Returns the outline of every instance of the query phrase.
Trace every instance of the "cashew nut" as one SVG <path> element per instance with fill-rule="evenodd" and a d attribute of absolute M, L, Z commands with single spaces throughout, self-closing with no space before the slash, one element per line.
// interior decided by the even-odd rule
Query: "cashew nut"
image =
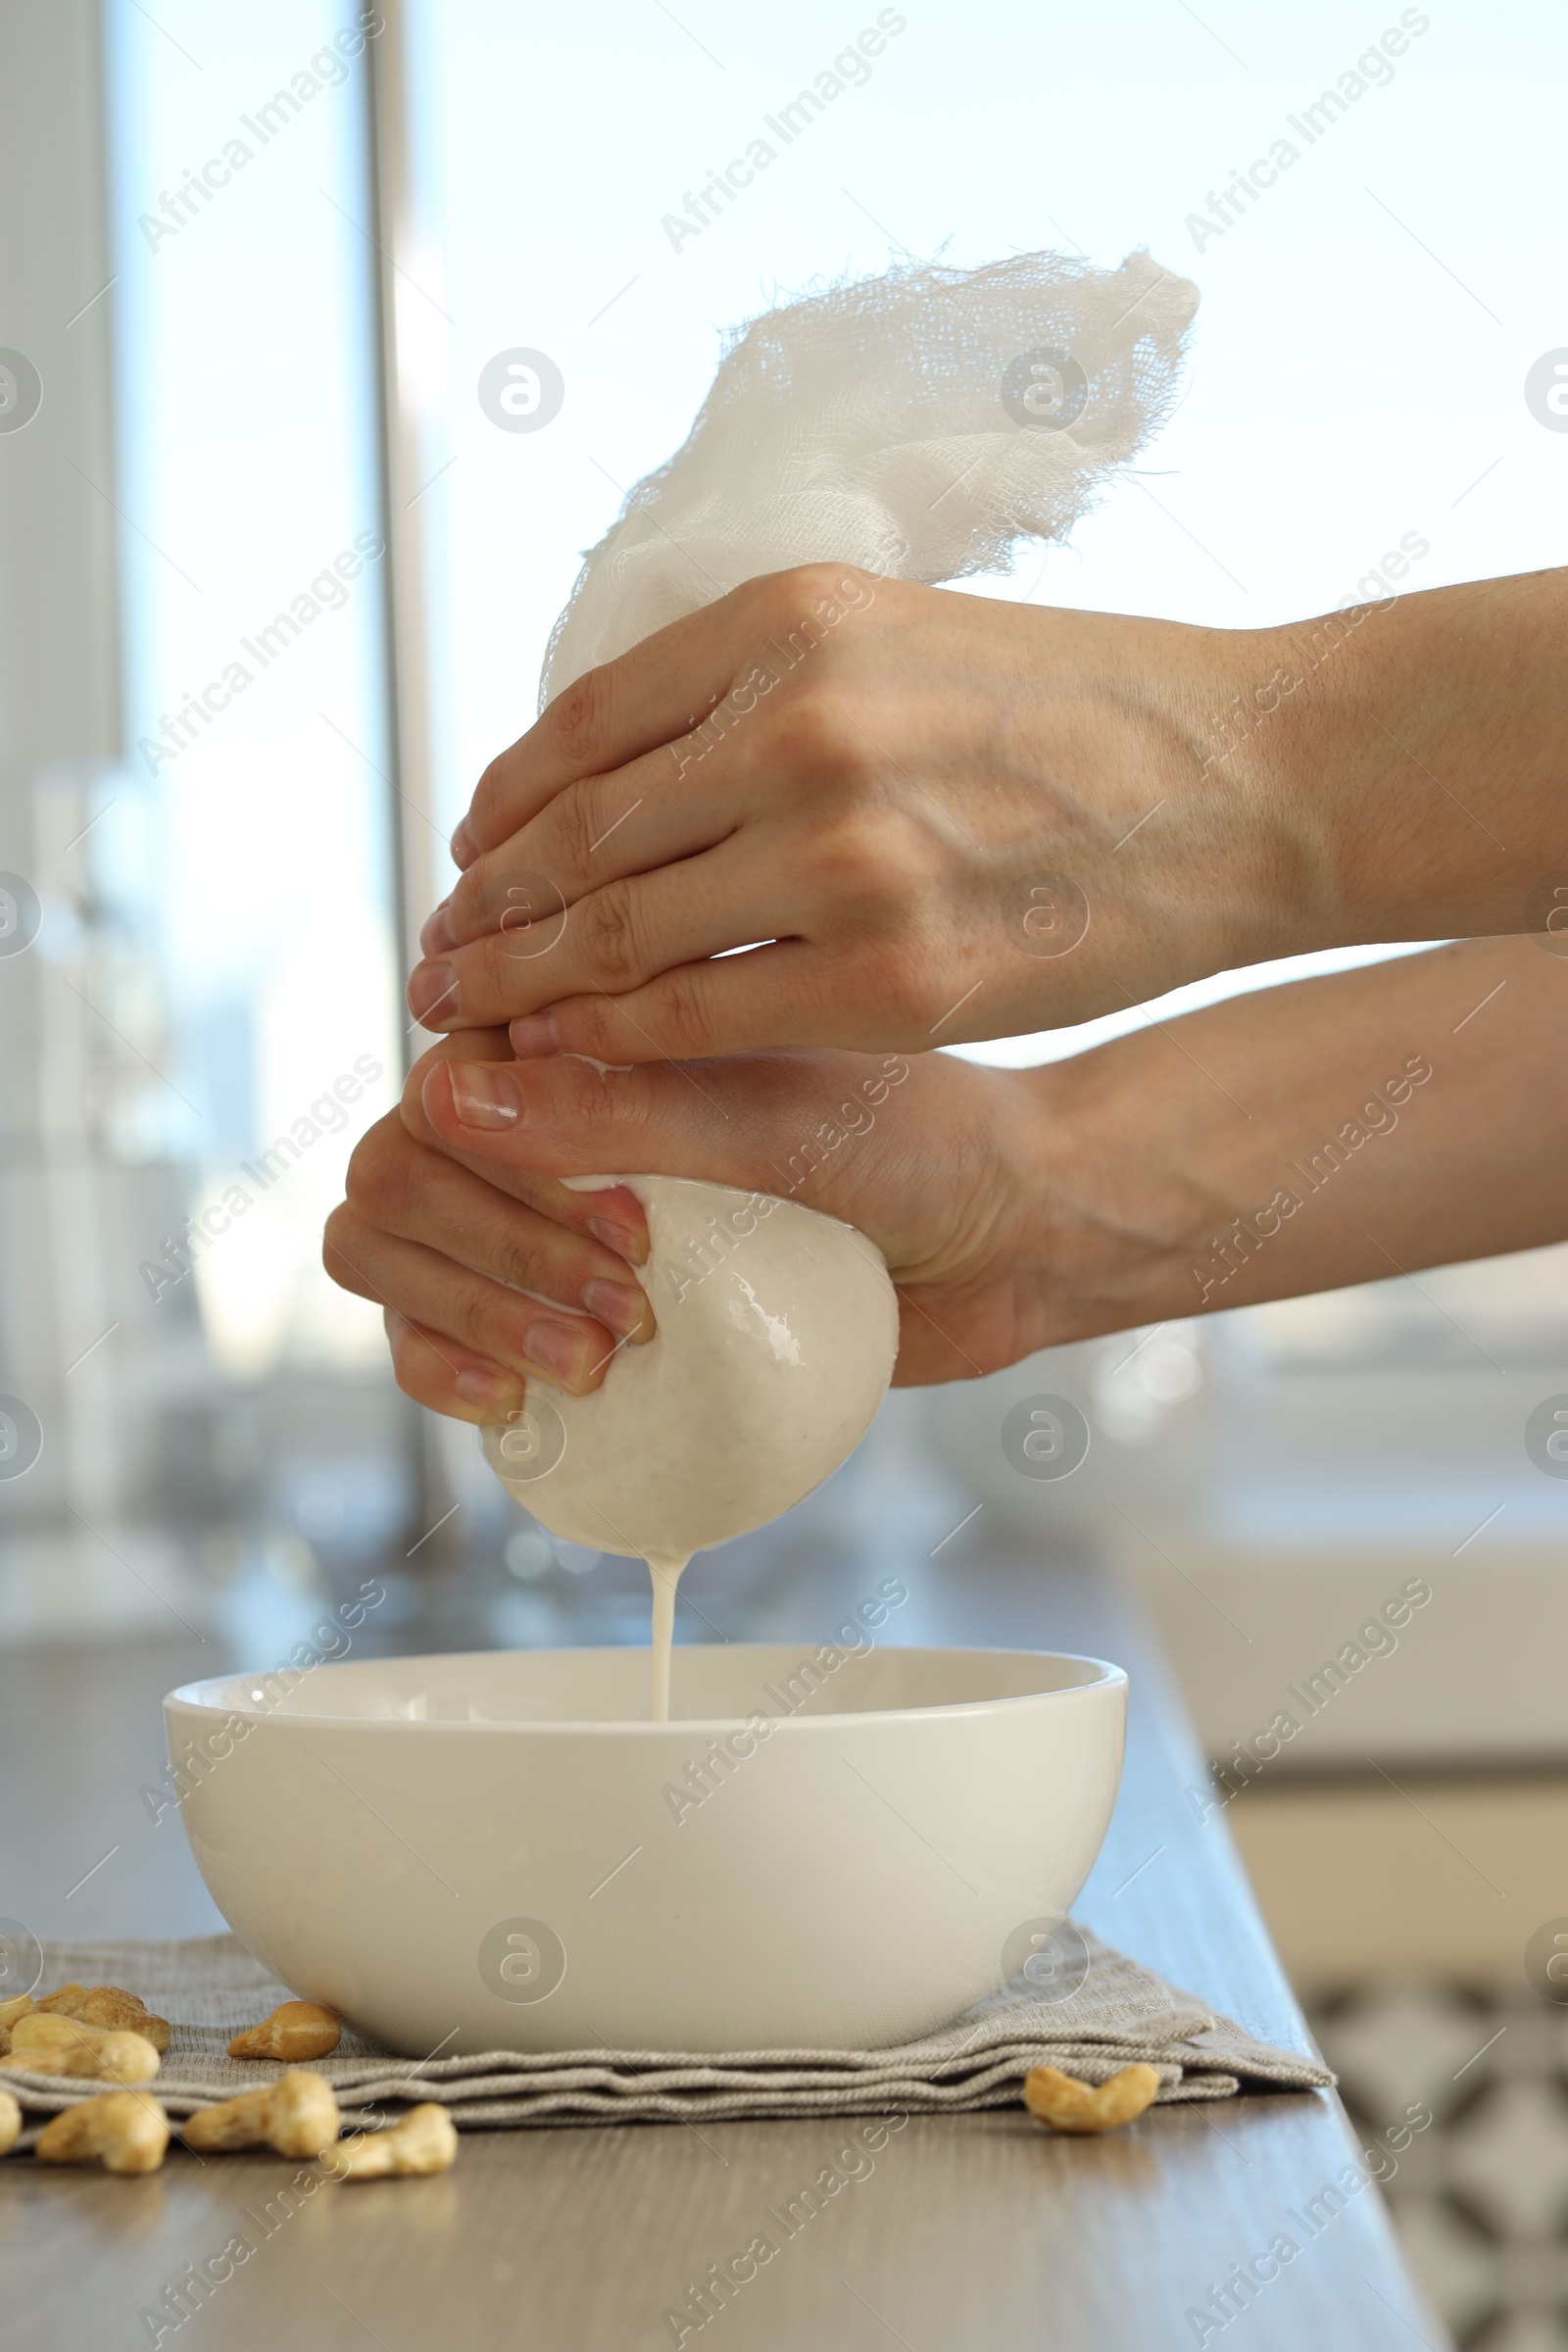
<path fill-rule="evenodd" d="M 23 2128 L 23 2112 L 17 2099 L 8 2092 L 0 2090 L 0 2155 L 4 2155 L 15 2143 Z"/>
<path fill-rule="evenodd" d="M 66 2016 L 103 2029 L 131 2031 L 141 2034 L 161 2054 L 168 2051 L 172 2029 L 168 2021 L 148 2011 L 139 1997 L 117 1986 L 105 1985 L 90 1987 L 73 1982 L 36 2001 L 37 2012 Z"/>
<path fill-rule="evenodd" d="M 333 2011 L 322 2005 L 295 1999 L 279 2005 L 266 2020 L 236 2035 L 227 2046 L 230 2057 L 270 2058 L 293 2062 L 323 2057 L 336 2048 L 341 2037 L 341 2025 Z"/>
<path fill-rule="evenodd" d="M 170 2135 L 169 2120 L 160 2104 L 148 2095 L 120 2090 L 79 2101 L 54 2117 L 41 2133 L 33 2151 L 40 2162 L 63 2163 L 100 2160 L 107 2172 L 123 2175 L 146 2174 L 160 2168 Z"/>
<path fill-rule="evenodd" d="M 265 2143 L 286 2157 L 317 2157 L 336 2140 L 340 2126 L 339 2109 L 330 2085 L 317 2073 L 299 2070 L 285 2073 L 272 2083 L 193 2113 L 179 2126 L 182 2140 L 192 2149 L 228 2151 Z"/>
<path fill-rule="evenodd" d="M 1061 2132 L 1082 2134 L 1103 2132 L 1132 2121 L 1150 2105 L 1160 2087 L 1161 2078 L 1152 2066 L 1137 2063 L 1121 2070 L 1096 2087 L 1047 2065 L 1034 2068 L 1024 2078 L 1023 2098 L 1030 2112 Z"/>
<path fill-rule="evenodd" d="M 159 2072 L 159 2053 L 145 2036 L 135 2032 L 106 2030 L 79 2020 L 32 2011 L 21 2017 L 12 2028 L 10 2055 L 0 2059 L 0 2068 L 44 2074 L 87 2077 L 116 2083 L 136 2084 L 150 2080 Z"/>
<path fill-rule="evenodd" d="M 20 1994 L 0 2003 L 0 2056 L 7 2054 L 11 2046 L 11 2031 L 18 2019 L 31 2012 L 34 2006 L 30 1995 Z"/>
<path fill-rule="evenodd" d="M 444 2105 L 427 2102 L 411 2109 L 396 2125 L 347 2140 L 323 2153 L 323 2167 L 339 2180 L 438 2173 L 453 2165 L 458 2151 L 458 2132 Z"/>

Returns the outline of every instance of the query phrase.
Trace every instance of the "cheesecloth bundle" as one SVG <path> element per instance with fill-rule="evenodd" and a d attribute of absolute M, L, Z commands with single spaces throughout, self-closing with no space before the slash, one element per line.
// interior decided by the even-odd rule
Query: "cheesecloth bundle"
<path fill-rule="evenodd" d="M 1170 409 L 1197 291 L 1138 252 L 1113 272 L 1043 252 L 976 269 L 908 266 L 768 312 L 733 337 L 685 446 L 631 491 L 620 518 L 588 557 L 546 654 L 542 704 L 591 668 L 758 574 L 821 560 L 927 585 L 1007 567 L 1019 538 L 1065 538 L 1110 471 L 1135 454 Z M 658 1176 L 631 1177 L 650 1217 L 650 1259 L 635 1275 L 657 1302 L 658 1338 L 611 1365 L 598 1392 L 540 1400 L 482 1440 L 488 1459 L 518 1501 L 564 1538 L 662 1562 L 665 1642 L 679 1563 L 788 1509 L 837 1467 L 862 1436 L 889 1385 L 898 1344 L 898 1301 L 879 1251 L 863 1237 L 801 1204 Z"/>
<path fill-rule="evenodd" d="M 973 269 L 912 264 L 769 311 L 728 340 L 710 392 L 682 449 L 631 490 L 621 516 L 589 555 L 550 642 L 541 682 L 541 707 L 588 669 L 754 576 L 810 561 L 847 562 L 898 579 L 931 584 L 1008 569 L 1019 538 L 1064 539 L 1113 469 L 1133 458 L 1170 412 L 1198 289 L 1136 251 L 1114 271 L 1044 251 Z"/>

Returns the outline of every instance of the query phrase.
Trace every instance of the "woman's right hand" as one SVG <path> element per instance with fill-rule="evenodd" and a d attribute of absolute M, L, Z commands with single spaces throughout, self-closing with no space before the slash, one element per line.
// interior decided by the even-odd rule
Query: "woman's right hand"
<path fill-rule="evenodd" d="M 423 1403 L 475 1422 L 505 1421 L 534 1376 L 578 1390 L 597 1385 L 622 1333 L 595 1311 L 615 1294 L 633 1345 L 652 1336 L 657 1308 L 629 1284 L 647 1245 L 641 1210 L 629 1192 L 575 1193 L 560 1181 L 568 1174 L 668 1174 L 793 1198 L 855 1224 L 880 1246 L 901 1298 L 900 1383 L 939 1382 L 993 1371 L 1044 1347 L 1135 1326 L 1552 1242 L 1568 1236 L 1560 1170 L 1568 1151 L 1568 1094 L 1541 1081 L 1568 1055 L 1568 961 L 1528 939 L 1482 941 L 1238 998 L 1032 1071 L 990 1070 L 945 1054 L 767 1054 L 603 1070 L 571 1057 L 511 1060 L 503 1032 L 460 1032 L 416 1065 L 401 1106 L 361 1141 L 327 1237 L 327 1270 L 387 1308 L 400 1383 Z M 563 1324 L 578 1347 L 565 1376 L 529 1348 L 540 1320 Z M 529 1292 L 562 1301 L 567 1316 L 552 1316 Z"/>

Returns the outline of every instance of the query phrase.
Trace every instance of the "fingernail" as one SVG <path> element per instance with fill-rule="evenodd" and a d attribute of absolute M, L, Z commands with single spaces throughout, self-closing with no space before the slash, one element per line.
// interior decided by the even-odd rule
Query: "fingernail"
<path fill-rule="evenodd" d="M 408 991 L 410 1008 L 419 1022 L 427 1022 L 433 1014 L 450 1015 L 458 1010 L 457 975 L 452 965 L 447 961 L 424 962 L 416 968 L 410 979 Z"/>
<path fill-rule="evenodd" d="M 454 862 L 465 867 L 477 853 L 476 846 L 467 816 L 461 820 L 451 836 L 450 849 Z"/>
<path fill-rule="evenodd" d="M 554 1014 L 545 1012 L 519 1017 L 511 1023 L 509 1033 L 514 1054 L 520 1058 L 550 1056 L 560 1051 L 559 1029 Z"/>
<path fill-rule="evenodd" d="M 650 1253 L 647 1233 L 602 1218 L 589 1218 L 585 1228 L 606 1247 L 636 1266 L 646 1263 Z"/>
<path fill-rule="evenodd" d="M 455 1392 L 466 1401 L 481 1409 L 501 1411 L 514 1404 L 524 1384 L 500 1369 L 483 1369 L 475 1367 L 459 1372 L 454 1379 Z"/>
<path fill-rule="evenodd" d="M 587 1283 L 582 1294 L 582 1301 L 587 1310 L 618 1336 L 624 1338 L 637 1333 L 648 1319 L 646 1296 L 640 1288 L 601 1278 Z"/>
<path fill-rule="evenodd" d="M 465 1125 L 488 1131 L 504 1130 L 517 1123 L 522 1103 L 516 1084 L 504 1065 L 492 1063 L 455 1062 L 449 1065 L 453 1102 L 459 1120 Z"/>
<path fill-rule="evenodd" d="M 451 931 L 447 916 L 450 900 L 445 900 L 427 917 L 419 936 L 421 950 L 426 956 L 438 956 L 455 947 L 457 942 Z"/>
<path fill-rule="evenodd" d="M 538 1322 L 527 1329 L 523 1336 L 523 1352 L 532 1361 L 568 1384 L 577 1376 L 583 1361 L 584 1336 L 581 1327 L 564 1323 Z"/>

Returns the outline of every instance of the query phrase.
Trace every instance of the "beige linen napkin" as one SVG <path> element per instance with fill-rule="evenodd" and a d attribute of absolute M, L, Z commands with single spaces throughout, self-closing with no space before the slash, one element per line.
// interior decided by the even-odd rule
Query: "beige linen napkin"
<path fill-rule="evenodd" d="M 1017 2103 L 1027 2069 L 1046 2062 L 1092 2083 L 1139 2060 L 1160 2071 L 1159 2101 L 1214 2100 L 1250 2088 L 1305 2089 L 1331 2086 L 1332 2074 L 1311 2056 L 1259 2043 L 1234 2023 L 1084 1932 L 1089 1970 L 1081 1986 L 1064 1998 L 1042 1997 L 1017 1978 L 935 2033 L 907 2045 L 872 2050 L 793 2049 L 710 2054 L 595 2049 L 564 2053 L 498 2051 L 463 2056 L 394 2057 L 346 2033 L 338 2050 L 313 2067 L 332 2083 L 348 2124 L 376 2123 L 390 2106 L 439 2100 L 462 2128 L 965 2111 Z M 223 1936 L 183 1941 L 46 1944 L 41 1991 L 69 1981 L 122 1985 L 173 2024 L 171 2044 L 152 2091 L 174 2117 L 275 2078 L 279 2063 L 229 2059 L 226 2042 L 290 1994 L 234 1937 Z M 44 2117 L 104 2086 L 7 2069 L 0 2081 L 37 2120 L 17 2144 L 28 2148 Z"/>

